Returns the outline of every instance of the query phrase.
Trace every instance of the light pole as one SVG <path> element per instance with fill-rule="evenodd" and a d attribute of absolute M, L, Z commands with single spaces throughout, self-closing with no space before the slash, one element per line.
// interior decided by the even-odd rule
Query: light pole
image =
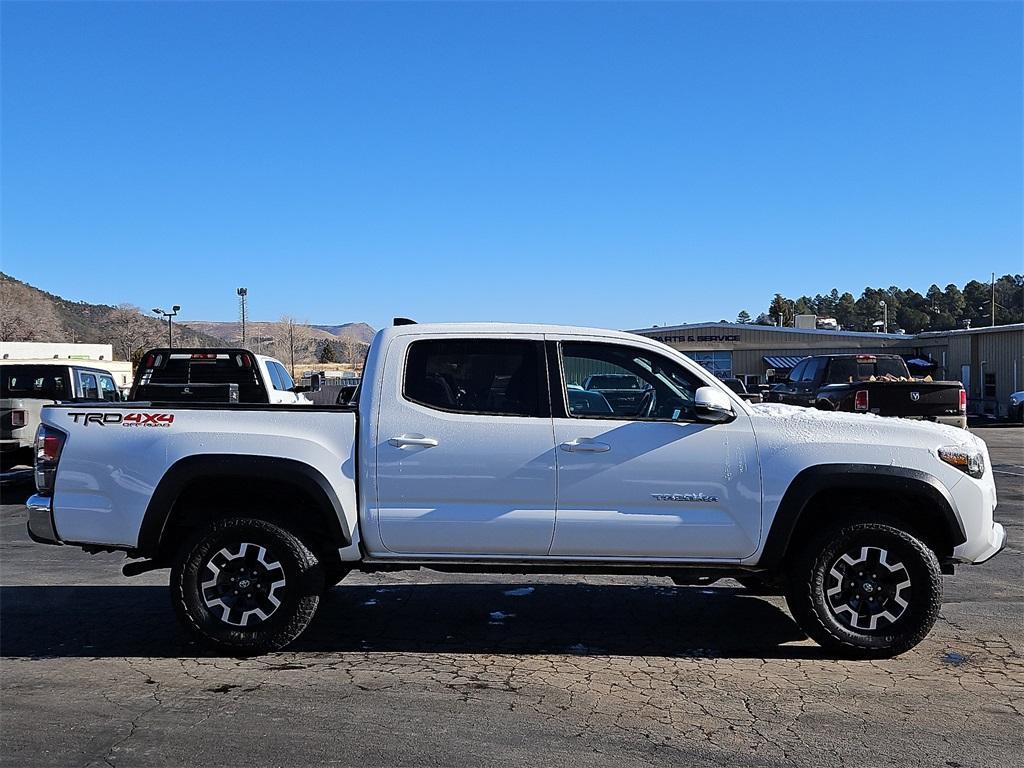
<path fill-rule="evenodd" d="M 882 332 L 887 333 L 888 326 L 887 315 L 887 305 L 885 300 L 879 301 L 879 305 L 883 310 L 883 328 Z"/>
<path fill-rule="evenodd" d="M 247 288 L 241 287 L 236 290 L 236 292 L 239 298 L 241 333 L 241 345 L 244 349 L 246 336 L 245 331 L 246 315 L 247 293 Z"/>
<path fill-rule="evenodd" d="M 167 318 L 168 326 L 168 348 L 173 348 L 172 327 L 172 318 L 177 315 L 180 309 L 180 305 L 172 305 L 172 312 L 166 312 L 159 308 L 153 308 L 152 311 L 156 314 Z"/>

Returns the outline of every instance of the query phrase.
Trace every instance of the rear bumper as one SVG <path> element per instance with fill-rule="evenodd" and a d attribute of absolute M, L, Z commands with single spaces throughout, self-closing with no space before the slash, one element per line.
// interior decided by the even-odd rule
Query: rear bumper
<path fill-rule="evenodd" d="M 56 533 L 52 510 L 52 498 L 43 496 L 37 494 L 30 497 L 26 503 L 28 510 L 28 520 L 27 527 L 30 538 L 36 543 L 57 545 L 62 544 Z"/>
<path fill-rule="evenodd" d="M 960 414 L 958 415 L 928 416 L 907 416 L 901 417 L 913 420 L 926 421 L 957 427 L 963 429 L 967 429 L 967 418 L 966 414 Z"/>

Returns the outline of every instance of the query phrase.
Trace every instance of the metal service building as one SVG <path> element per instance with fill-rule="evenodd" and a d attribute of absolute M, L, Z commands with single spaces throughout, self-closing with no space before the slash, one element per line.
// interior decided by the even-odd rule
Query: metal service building
<path fill-rule="evenodd" d="M 916 335 L 824 330 L 729 323 L 697 323 L 672 326 L 643 328 L 631 332 L 659 340 L 686 354 L 721 378 L 738 377 L 749 383 L 784 379 L 800 359 L 810 355 L 840 353 L 885 353 L 903 355 L 914 375 L 930 375 L 937 380 L 960 380 L 968 393 L 969 413 L 1003 416 L 1007 414 L 1009 394 L 1024 388 L 1024 324 L 1009 325 L 962 330 L 929 332 Z"/>

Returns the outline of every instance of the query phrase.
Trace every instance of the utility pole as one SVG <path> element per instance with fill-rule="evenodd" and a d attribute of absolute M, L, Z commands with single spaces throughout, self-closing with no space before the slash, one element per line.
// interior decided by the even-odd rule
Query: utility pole
<path fill-rule="evenodd" d="M 239 287 L 236 292 L 239 298 L 239 305 L 241 332 L 241 344 L 244 348 L 246 337 L 246 327 L 245 329 L 246 317 L 247 288 L 243 287 Z"/>
<path fill-rule="evenodd" d="M 887 309 L 887 303 L 883 300 L 879 302 L 879 304 L 883 310 L 883 327 L 882 332 L 887 334 L 888 330 Z"/>
<path fill-rule="evenodd" d="M 293 322 L 290 318 L 289 321 L 288 327 L 289 331 L 289 344 L 290 358 L 291 374 L 294 381 L 295 378 L 294 346 Z"/>
<path fill-rule="evenodd" d="M 996 311 L 995 290 L 995 274 L 993 271 L 992 275 L 991 288 L 991 325 L 993 328 L 996 324 L 995 309 Z"/>

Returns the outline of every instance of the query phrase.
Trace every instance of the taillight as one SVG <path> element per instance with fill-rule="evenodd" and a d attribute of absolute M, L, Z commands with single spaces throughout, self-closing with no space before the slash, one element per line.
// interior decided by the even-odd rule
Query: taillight
<path fill-rule="evenodd" d="M 966 413 L 967 407 L 967 395 L 965 389 L 962 388 L 959 393 L 959 409 L 961 413 Z"/>
<path fill-rule="evenodd" d="M 854 410 L 857 411 L 868 411 L 869 407 L 869 395 L 868 390 L 860 390 L 855 393 Z"/>
<path fill-rule="evenodd" d="M 37 490 L 42 494 L 52 494 L 57 467 L 66 438 L 66 434 L 52 427 L 45 425 L 40 425 L 36 435 L 35 446 L 35 479 Z"/>
<path fill-rule="evenodd" d="M 26 411 L 22 410 L 13 410 L 10 412 L 11 418 L 11 428 L 20 428 L 25 426 L 27 421 Z"/>

